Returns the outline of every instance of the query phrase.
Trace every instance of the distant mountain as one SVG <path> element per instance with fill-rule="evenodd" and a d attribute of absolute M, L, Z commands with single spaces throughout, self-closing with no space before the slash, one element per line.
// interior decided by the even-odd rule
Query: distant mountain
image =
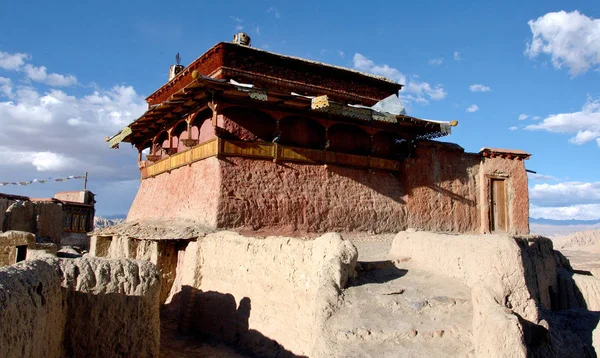
<path fill-rule="evenodd" d="M 94 228 L 96 229 L 100 229 L 108 227 L 113 226 L 124 221 L 125 217 L 112 218 L 112 219 L 107 218 L 98 216 L 94 216 Z"/>
<path fill-rule="evenodd" d="M 600 219 L 596 220 L 577 220 L 573 219 L 569 220 L 557 220 L 541 218 L 530 218 L 530 224 L 541 224 L 558 226 L 581 225 L 593 225 L 600 224 Z"/>

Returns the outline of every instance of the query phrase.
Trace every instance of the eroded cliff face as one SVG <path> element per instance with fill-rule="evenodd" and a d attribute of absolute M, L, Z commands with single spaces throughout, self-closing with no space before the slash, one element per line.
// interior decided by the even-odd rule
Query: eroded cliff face
<path fill-rule="evenodd" d="M 155 266 L 148 262 L 125 260 L 107 260 L 95 258 L 77 259 L 49 259 L 26 261 L 0 269 L 0 346 L 7 357 L 37 357 L 132 356 L 158 357 L 159 352 L 160 323 L 158 318 L 160 282 Z"/>

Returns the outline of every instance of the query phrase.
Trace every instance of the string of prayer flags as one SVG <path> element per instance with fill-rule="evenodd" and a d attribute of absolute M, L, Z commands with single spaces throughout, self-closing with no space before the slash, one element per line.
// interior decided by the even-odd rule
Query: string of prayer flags
<path fill-rule="evenodd" d="M 71 176 L 59 178 L 36 179 L 34 179 L 29 181 L 13 182 L 0 182 L 0 186 L 17 185 L 21 186 L 28 185 L 35 183 L 39 183 L 43 184 L 48 182 L 51 181 L 58 182 L 62 182 L 67 180 L 80 179 L 84 179 L 85 175 L 74 176 L 72 174 Z"/>

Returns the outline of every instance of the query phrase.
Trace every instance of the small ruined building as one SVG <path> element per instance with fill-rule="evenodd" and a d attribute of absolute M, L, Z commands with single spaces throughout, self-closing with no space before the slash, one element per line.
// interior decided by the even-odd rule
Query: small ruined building
<path fill-rule="evenodd" d="M 486 148 L 477 153 L 466 153 L 459 145 L 432 140 L 449 134 L 457 123 L 428 120 L 407 116 L 396 94 L 403 86 L 388 79 L 348 69 L 252 48 L 246 34 L 240 34 L 234 43 L 220 42 L 186 67 L 172 65 L 170 80 L 147 98 L 149 109 L 139 118 L 108 140 L 114 149 L 121 142 L 130 143 L 139 150 L 138 162 L 141 173 L 141 185 L 127 217 L 128 222 L 147 220 L 183 220 L 210 229 L 230 228 L 270 230 L 274 232 L 309 232 L 348 231 L 395 232 L 409 228 L 432 231 L 463 233 L 508 232 L 514 234 L 529 233 L 527 178 L 523 160 L 530 156 L 522 151 Z"/>
<path fill-rule="evenodd" d="M 0 266 L 12 264 L 25 259 L 27 246 L 34 249 L 37 243 L 51 243 L 59 246 L 70 245 L 89 248 L 89 238 L 86 234 L 93 230 L 94 207 L 94 195 L 90 190 L 61 192 L 55 194 L 54 198 L 34 198 L 0 193 L 0 233 L 5 233 L 0 236 L 0 252 L 11 252 L 6 261 L 0 258 Z M 32 233 L 33 242 L 26 243 L 23 235 L 9 235 L 13 231 Z M 17 236 L 23 239 L 16 240 Z"/>

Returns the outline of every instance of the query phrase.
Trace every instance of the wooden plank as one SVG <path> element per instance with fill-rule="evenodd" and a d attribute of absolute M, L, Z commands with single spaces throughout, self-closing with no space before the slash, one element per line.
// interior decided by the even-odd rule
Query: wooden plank
<path fill-rule="evenodd" d="M 232 156 L 252 157 L 259 158 L 267 158 L 272 159 L 274 156 L 274 147 L 273 143 L 235 141 L 229 140 L 223 140 L 223 153 L 221 154 Z"/>
<path fill-rule="evenodd" d="M 324 162 L 325 156 L 325 152 L 322 150 L 306 148 L 289 147 L 279 146 L 280 154 L 279 159 L 283 160 L 299 162 L 316 163 L 320 162 Z"/>

